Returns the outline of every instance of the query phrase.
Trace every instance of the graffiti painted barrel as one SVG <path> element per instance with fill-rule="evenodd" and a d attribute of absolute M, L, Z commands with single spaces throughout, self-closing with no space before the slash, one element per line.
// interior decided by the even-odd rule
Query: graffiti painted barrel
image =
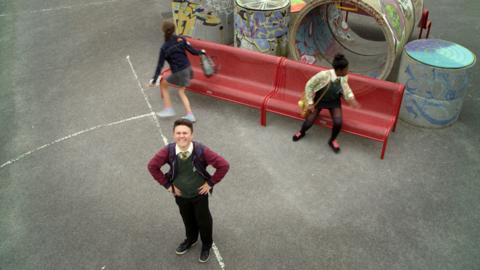
<path fill-rule="evenodd" d="M 461 110 L 464 98 L 466 96 L 470 79 L 471 67 L 476 63 L 476 56 L 469 50 L 462 46 L 452 42 L 438 39 L 422 39 L 410 42 L 406 45 L 401 59 L 399 75 L 398 81 L 406 85 L 400 114 L 400 118 L 405 121 L 420 127 L 437 128 L 444 127 L 452 124 L 457 120 Z"/>
<path fill-rule="evenodd" d="M 234 25 L 234 43 L 235 47 L 244 48 L 273 55 L 286 56 L 288 48 L 288 32 L 290 5 L 290 0 L 235 0 Z"/>

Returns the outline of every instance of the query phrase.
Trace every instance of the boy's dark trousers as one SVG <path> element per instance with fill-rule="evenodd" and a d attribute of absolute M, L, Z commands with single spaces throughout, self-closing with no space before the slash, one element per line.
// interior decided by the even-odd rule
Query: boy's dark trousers
<path fill-rule="evenodd" d="M 200 195 L 193 198 L 189 198 L 175 197 L 175 200 L 179 208 L 185 227 L 187 240 L 191 243 L 197 242 L 198 237 L 199 232 L 202 241 L 203 249 L 210 249 L 213 243 L 212 236 L 212 217 L 209 210 L 208 201 L 208 195 Z"/>

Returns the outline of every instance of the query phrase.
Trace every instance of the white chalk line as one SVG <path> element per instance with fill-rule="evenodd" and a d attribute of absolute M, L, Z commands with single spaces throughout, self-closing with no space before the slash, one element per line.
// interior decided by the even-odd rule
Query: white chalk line
<path fill-rule="evenodd" d="M 100 128 L 112 126 L 124 123 L 130 121 L 140 119 L 145 117 L 152 116 L 154 119 L 163 141 L 166 146 L 169 143 L 166 137 L 162 133 L 158 119 L 148 99 L 135 71 L 128 55 L 126 58 L 131 68 L 133 75 L 134 75 L 140 89 L 150 110 L 150 113 L 145 114 L 109 123 L 99 125 L 86 129 L 52 141 L 51 143 L 45 144 L 35 149 L 22 154 L 16 158 L 8 161 L 0 165 L 0 169 L 12 164 L 27 157 L 40 150 L 80 135 L 89 132 L 96 130 Z M 225 269 L 225 265 L 222 257 L 217 246 L 213 242 L 212 248 L 219 264 L 221 269 Z"/>
<path fill-rule="evenodd" d="M 118 0 L 107 0 L 105 1 L 88 3 L 84 4 L 74 5 L 68 6 L 64 6 L 52 8 L 40 9 L 41 10 L 26 11 L 15 13 L 10 13 L 0 14 L 0 18 L 1 17 L 16 15 L 32 14 L 45 12 L 49 12 L 63 10 L 67 9 L 80 8 L 91 6 L 103 5 L 104 4 L 116 2 Z"/>
<path fill-rule="evenodd" d="M 0 165 L 0 169 L 1 169 L 18 161 L 25 158 L 30 155 L 40 150 L 48 147 L 60 142 L 64 141 L 82 134 L 96 130 L 100 128 L 112 126 L 124 123 L 130 121 L 139 119 L 150 116 L 153 114 L 151 113 L 147 113 L 149 114 L 145 114 L 113 122 L 105 124 L 98 125 L 78 132 L 69 135 L 55 140 L 50 143 L 41 146 L 36 148 L 35 149 L 22 154 L 16 158 L 8 161 Z"/>
<path fill-rule="evenodd" d="M 225 269 L 225 265 L 223 261 L 223 259 L 216 245 L 215 244 L 214 242 L 212 245 L 212 248 L 219 264 L 221 269 Z"/>
<path fill-rule="evenodd" d="M 155 113 L 154 113 L 151 105 L 146 94 L 145 95 L 145 90 L 141 84 L 139 80 L 136 72 L 130 59 L 130 55 L 127 55 L 126 58 L 129 64 L 133 74 L 141 91 L 148 106 L 153 115 L 160 133 L 162 137 L 164 145 L 168 145 L 168 141 L 166 137 L 162 133 L 158 119 Z M 219 264 L 221 269 L 225 269 L 225 265 L 222 257 L 217 246 L 213 242 L 212 244 L 212 248 Z"/>
<path fill-rule="evenodd" d="M 160 124 L 158 120 L 157 116 L 154 112 L 151 104 L 148 99 L 148 97 L 145 93 L 145 91 L 141 83 L 138 78 L 137 74 L 130 59 L 130 56 L 128 55 L 127 54 L 126 58 L 130 66 L 132 72 L 137 82 L 138 86 L 142 93 L 149 109 L 152 114 L 158 130 L 162 138 L 165 145 L 169 144 L 167 139 L 164 135 L 161 129 Z"/>

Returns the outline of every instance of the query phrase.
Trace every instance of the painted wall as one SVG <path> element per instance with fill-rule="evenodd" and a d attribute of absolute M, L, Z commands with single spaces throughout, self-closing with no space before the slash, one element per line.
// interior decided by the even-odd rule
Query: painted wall
<path fill-rule="evenodd" d="M 225 44 L 233 44 L 233 13 L 234 7 L 233 0 L 172 0 L 172 8 L 173 18 L 177 28 L 177 34 L 182 35 L 191 36 L 196 38 L 203 39 Z"/>
<path fill-rule="evenodd" d="M 288 5 L 280 9 L 264 11 L 260 10 L 254 10 L 243 8 L 236 4 L 234 18 L 234 42 L 235 46 L 274 55 L 287 55 L 288 43 L 289 10 L 291 6 Z"/>

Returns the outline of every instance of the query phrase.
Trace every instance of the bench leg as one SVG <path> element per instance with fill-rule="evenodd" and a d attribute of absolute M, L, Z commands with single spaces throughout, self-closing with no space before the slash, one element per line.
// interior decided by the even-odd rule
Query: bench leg
<path fill-rule="evenodd" d="M 261 109 L 260 124 L 265 127 L 266 125 L 266 109 L 262 107 Z"/>
<path fill-rule="evenodd" d="M 263 109 L 260 113 L 260 125 L 265 126 L 263 127 L 267 126 L 267 112 L 264 110 Z"/>
<path fill-rule="evenodd" d="M 387 145 L 388 139 L 388 138 L 387 136 L 385 140 L 384 140 L 381 152 L 381 157 L 380 157 L 383 161 L 385 153 Z"/>

